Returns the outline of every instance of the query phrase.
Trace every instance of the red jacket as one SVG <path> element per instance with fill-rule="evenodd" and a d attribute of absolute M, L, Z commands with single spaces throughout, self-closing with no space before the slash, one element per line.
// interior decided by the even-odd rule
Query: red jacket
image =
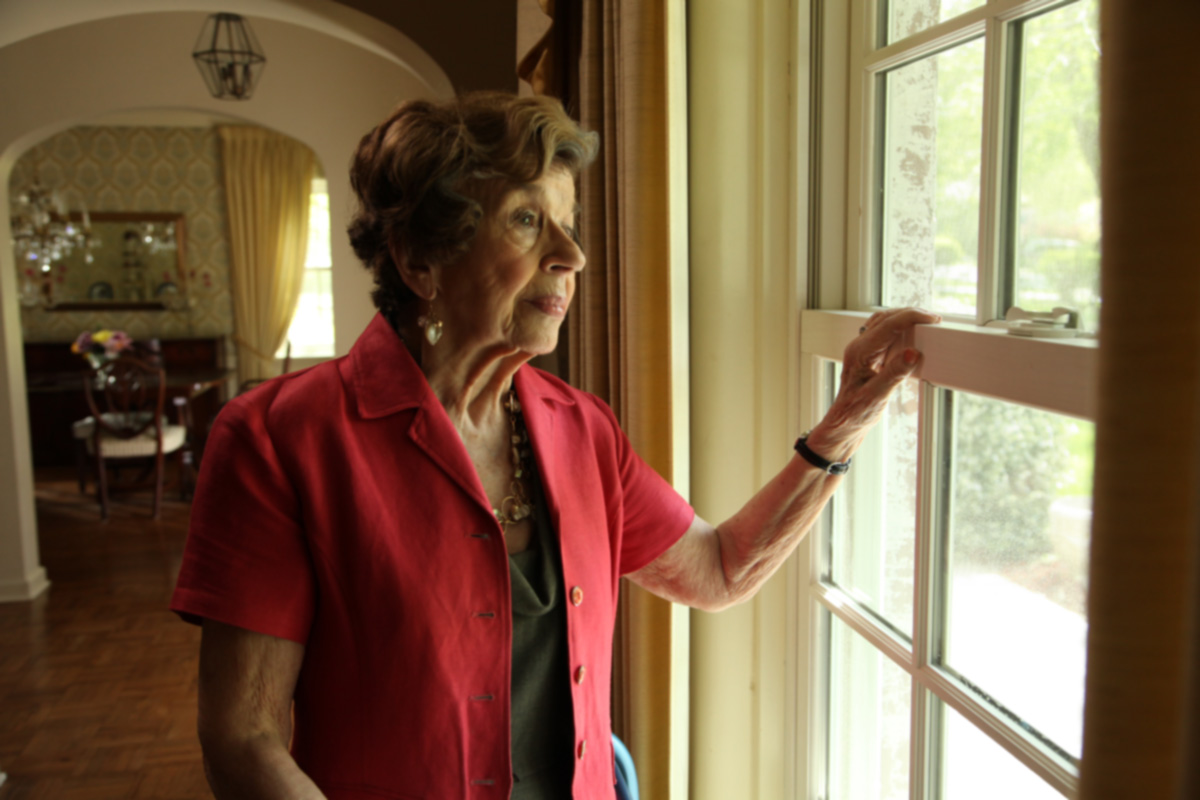
<path fill-rule="evenodd" d="M 294 758 L 332 800 L 392 798 L 508 798 L 510 790 L 511 593 L 505 544 L 475 470 L 449 418 L 403 345 L 382 316 L 376 317 L 347 356 L 271 382 L 233 400 L 218 417 L 204 456 L 182 568 L 171 607 L 190 621 L 208 618 L 307 645 L 295 696 Z M 634 453 L 610 410 L 599 400 L 531 367 L 522 367 L 515 380 L 561 550 L 568 599 L 568 636 L 576 738 L 575 798 L 613 798 L 610 733 L 611 644 L 619 576 L 647 565 L 677 540 L 692 522 L 693 509 Z"/>

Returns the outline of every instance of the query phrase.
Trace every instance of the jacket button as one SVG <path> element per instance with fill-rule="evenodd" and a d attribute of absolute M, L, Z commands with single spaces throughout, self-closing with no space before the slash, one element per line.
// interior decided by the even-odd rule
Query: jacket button
<path fill-rule="evenodd" d="M 577 759 L 582 760 L 586 754 L 587 746 L 587 740 L 585 739 L 580 741 L 577 750 Z"/>
<path fill-rule="evenodd" d="M 575 672 L 575 682 L 578 684 L 582 684 L 585 679 L 587 671 L 585 665 L 580 665 Z"/>
<path fill-rule="evenodd" d="M 571 589 L 570 598 L 574 606 L 580 606 L 583 601 L 583 592 L 582 587 L 576 586 Z"/>

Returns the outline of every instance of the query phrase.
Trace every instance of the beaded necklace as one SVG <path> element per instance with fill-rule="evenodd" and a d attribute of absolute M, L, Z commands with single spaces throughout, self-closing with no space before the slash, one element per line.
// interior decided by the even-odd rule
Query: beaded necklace
<path fill-rule="evenodd" d="M 500 507 L 493 512 L 503 531 L 507 532 L 509 526 L 528 518 L 533 514 L 534 506 L 525 479 L 526 467 L 532 455 L 529 445 L 529 438 L 515 390 L 511 388 L 503 404 L 507 410 L 510 426 L 510 450 L 514 473 L 508 494 L 501 502 Z"/>

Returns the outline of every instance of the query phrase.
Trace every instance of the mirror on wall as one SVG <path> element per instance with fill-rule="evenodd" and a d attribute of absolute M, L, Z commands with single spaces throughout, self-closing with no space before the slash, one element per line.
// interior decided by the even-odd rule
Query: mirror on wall
<path fill-rule="evenodd" d="M 75 249 L 54 266 L 53 301 L 47 310 L 68 311 L 93 310 L 152 310 L 178 308 L 186 303 L 185 218 L 182 212 L 95 212 L 90 215 L 91 247 Z M 76 222 L 82 221 L 79 214 L 71 214 Z"/>

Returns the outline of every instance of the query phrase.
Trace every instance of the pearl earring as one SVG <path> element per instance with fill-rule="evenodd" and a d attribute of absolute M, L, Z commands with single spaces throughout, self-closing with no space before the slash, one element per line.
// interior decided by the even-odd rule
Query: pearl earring
<path fill-rule="evenodd" d="M 428 313 L 419 317 L 417 323 L 423 329 L 425 338 L 430 346 L 436 346 L 442 336 L 444 328 L 443 322 L 439 319 L 437 319 L 431 307 Z"/>

